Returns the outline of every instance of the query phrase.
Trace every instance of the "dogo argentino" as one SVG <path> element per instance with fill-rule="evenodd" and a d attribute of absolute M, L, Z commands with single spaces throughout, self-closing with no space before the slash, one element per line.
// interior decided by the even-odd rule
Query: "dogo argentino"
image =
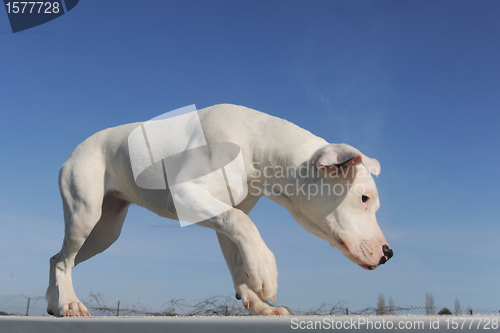
<path fill-rule="evenodd" d="M 247 215 L 261 196 L 266 196 L 286 208 L 303 227 L 336 247 L 352 261 L 365 269 L 371 270 L 386 262 L 393 254 L 376 221 L 376 212 L 380 206 L 377 189 L 372 176 L 380 174 L 380 166 L 377 160 L 368 157 L 347 144 L 332 144 L 289 122 L 245 107 L 225 104 L 198 110 L 199 119 L 207 143 L 228 142 L 238 146 L 242 156 L 248 193 L 238 204 L 221 213 L 210 210 L 217 205 L 199 203 L 201 199 L 214 204 L 210 185 L 201 182 L 190 184 L 195 187 L 197 195 L 175 194 L 168 189 L 146 189 L 137 185 L 131 164 L 129 135 L 143 123 L 128 124 L 104 130 L 93 135 L 78 146 L 60 170 L 59 184 L 64 210 L 65 234 L 61 251 L 50 259 L 50 277 L 46 296 L 48 303 L 47 313 L 57 316 L 90 316 L 86 306 L 78 300 L 73 288 L 71 275 L 73 267 L 107 249 L 119 236 L 130 204 L 135 203 L 165 218 L 178 219 L 177 211 L 181 205 L 208 217 L 197 224 L 214 229 L 233 280 L 237 299 L 241 299 L 246 309 L 256 315 L 289 315 L 287 308 L 272 306 L 268 301 L 276 301 L 278 275 L 274 255 L 267 247 L 254 224 Z"/>

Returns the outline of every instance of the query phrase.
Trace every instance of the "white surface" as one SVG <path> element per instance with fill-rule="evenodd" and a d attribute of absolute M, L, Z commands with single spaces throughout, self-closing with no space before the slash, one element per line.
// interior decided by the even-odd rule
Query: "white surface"
<path fill-rule="evenodd" d="M 498 327 L 500 316 L 496 315 L 470 316 L 466 317 L 444 316 L 389 316 L 385 317 L 373 316 L 353 316 L 349 317 L 317 316 L 260 317 L 256 316 L 240 317 L 109 317 L 75 318 L 33 317 L 6 316 L 0 318 L 0 333 L 51 333 L 68 332 L 77 333 L 82 332 L 132 333 L 167 332 L 171 333 L 184 332 L 194 333 L 199 332 L 209 333 L 214 332 L 272 332 L 276 333 L 285 332 L 310 331 L 314 325 L 323 331 L 356 331 L 360 332 L 373 331 L 389 331 L 408 332 L 412 331 L 425 332 L 451 331 L 456 332 L 469 332 L 483 330 L 488 324 L 491 332 L 496 332 L 500 331 Z M 424 327 L 419 328 L 415 327 L 417 322 L 423 323 Z M 405 328 L 413 325 L 410 330 Z M 338 326 L 332 330 L 332 325 Z M 453 330 L 452 325 L 458 328 Z M 493 326 L 496 321 L 497 326 Z"/>

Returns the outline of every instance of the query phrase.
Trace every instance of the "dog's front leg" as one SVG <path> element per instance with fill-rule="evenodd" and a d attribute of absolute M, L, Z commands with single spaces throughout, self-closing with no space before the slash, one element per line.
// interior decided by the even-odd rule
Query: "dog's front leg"
<path fill-rule="evenodd" d="M 287 308 L 283 307 L 275 307 L 266 302 L 262 301 L 258 295 L 249 286 L 249 278 L 247 275 L 243 259 L 237 245 L 233 241 L 223 234 L 217 232 L 217 235 L 221 249 L 231 274 L 236 292 L 236 298 L 241 299 L 246 309 L 248 309 L 253 315 L 291 315 Z M 275 301 L 275 297 L 271 300 Z"/>
<path fill-rule="evenodd" d="M 225 236 L 237 246 L 238 251 L 241 255 L 241 259 L 247 279 L 246 283 L 259 297 L 263 301 L 268 301 L 275 298 L 277 290 L 277 272 L 276 263 L 274 255 L 269 249 L 262 239 L 255 225 L 245 213 L 238 209 L 232 208 L 224 213 L 204 221 L 202 224 L 210 227 Z"/>
<path fill-rule="evenodd" d="M 239 209 L 231 207 L 213 196 L 213 184 L 206 180 L 202 180 L 195 182 L 185 182 L 176 186 L 176 190 L 171 192 L 178 216 L 183 220 L 196 222 L 203 218 L 200 224 L 211 228 L 230 239 L 238 248 L 247 278 L 246 285 L 257 294 L 262 301 L 267 301 L 275 299 L 277 290 L 277 269 L 274 255 L 265 244 L 256 227 L 245 212 Z"/>

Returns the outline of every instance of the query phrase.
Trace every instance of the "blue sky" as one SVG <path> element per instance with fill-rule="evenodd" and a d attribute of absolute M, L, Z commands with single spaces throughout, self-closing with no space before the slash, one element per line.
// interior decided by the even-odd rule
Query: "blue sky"
<path fill-rule="evenodd" d="M 426 293 L 433 293 L 438 307 L 452 307 L 456 297 L 464 306 L 499 309 L 500 244 L 499 195 L 500 55 L 500 3 L 496 1 L 252 1 L 102 1 L 82 0 L 70 13 L 38 27 L 12 35 L 6 13 L 0 13 L 0 167 L 0 294 L 42 295 L 48 282 L 48 258 L 60 250 L 63 233 L 62 210 L 57 183 L 58 170 L 79 142 L 103 128 L 144 120 L 192 103 L 201 108 L 225 102 L 247 106 L 288 120 L 334 143 L 346 142 L 380 161 L 383 171 L 376 181 L 382 198 L 377 220 L 396 255 L 388 264 L 372 272 L 362 270 L 336 250 L 298 225 L 285 209 L 264 198 L 250 214 L 277 260 L 279 275 L 278 304 L 301 310 L 343 300 L 352 310 L 376 305 L 378 293 L 393 298 L 396 305 L 424 305 Z M 75 290 L 82 300 L 92 291 L 103 293 L 107 299 L 131 304 L 139 302 L 156 309 L 171 298 L 197 299 L 233 293 L 232 283 L 213 231 L 199 227 L 180 228 L 178 222 L 162 219 L 139 207 L 131 207 L 120 239 L 108 250 L 74 269 Z"/>

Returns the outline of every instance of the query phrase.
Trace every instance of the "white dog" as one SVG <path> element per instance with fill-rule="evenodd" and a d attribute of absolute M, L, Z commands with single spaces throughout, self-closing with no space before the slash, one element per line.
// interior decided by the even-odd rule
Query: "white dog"
<path fill-rule="evenodd" d="M 276 301 L 277 285 L 277 270 L 274 256 L 262 239 L 256 227 L 247 215 L 261 196 L 265 195 L 285 207 L 304 228 L 338 248 L 352 261 L 366 269 L 374 269 L 388 260 L 393 255 L 377 223 L 375 214 L 380 205 L 376 186 L 371 174 L 379 175 L 380 164 L 347 144 L 332 144 L 289 122 L 248 108 L 232 105 L 218 105 L 197 111 L 207 143 L 226 142 L 236 144 L 241 149 L 249 193 L 239 204 L 220 214 L 212 210 L 214 199 L 209 189 L 201 184 L 196 196 L 173 196 L 168 190 L 154 190 L 141 188 L 136 183 L 132 169 L 128 141 L 129 136 L 141 123 L 130 124 L 107 129 L 93 135 L 78 146 L 60 170 L 59 183 L 64 209 L 65 235 L 61 251 L 50 259 L 50 279 L 47 291 L 48 313 L 58 316 L 89 316 L 88 310 L 78 299 L 73 289 L 71 273 L 74 266 L 105 250 L 119 237 L 128 207 L 132 203 L 142 206 L 163 217 L 178 219 L 176 209 L 182 205 L 210 217 L 199 223 L 215 230 L 224 256 L 232 276 L 237 297 L 251 313 L 258 315 L 289 315 L 287 308 L 270 306 L 268 300 Z"/>

